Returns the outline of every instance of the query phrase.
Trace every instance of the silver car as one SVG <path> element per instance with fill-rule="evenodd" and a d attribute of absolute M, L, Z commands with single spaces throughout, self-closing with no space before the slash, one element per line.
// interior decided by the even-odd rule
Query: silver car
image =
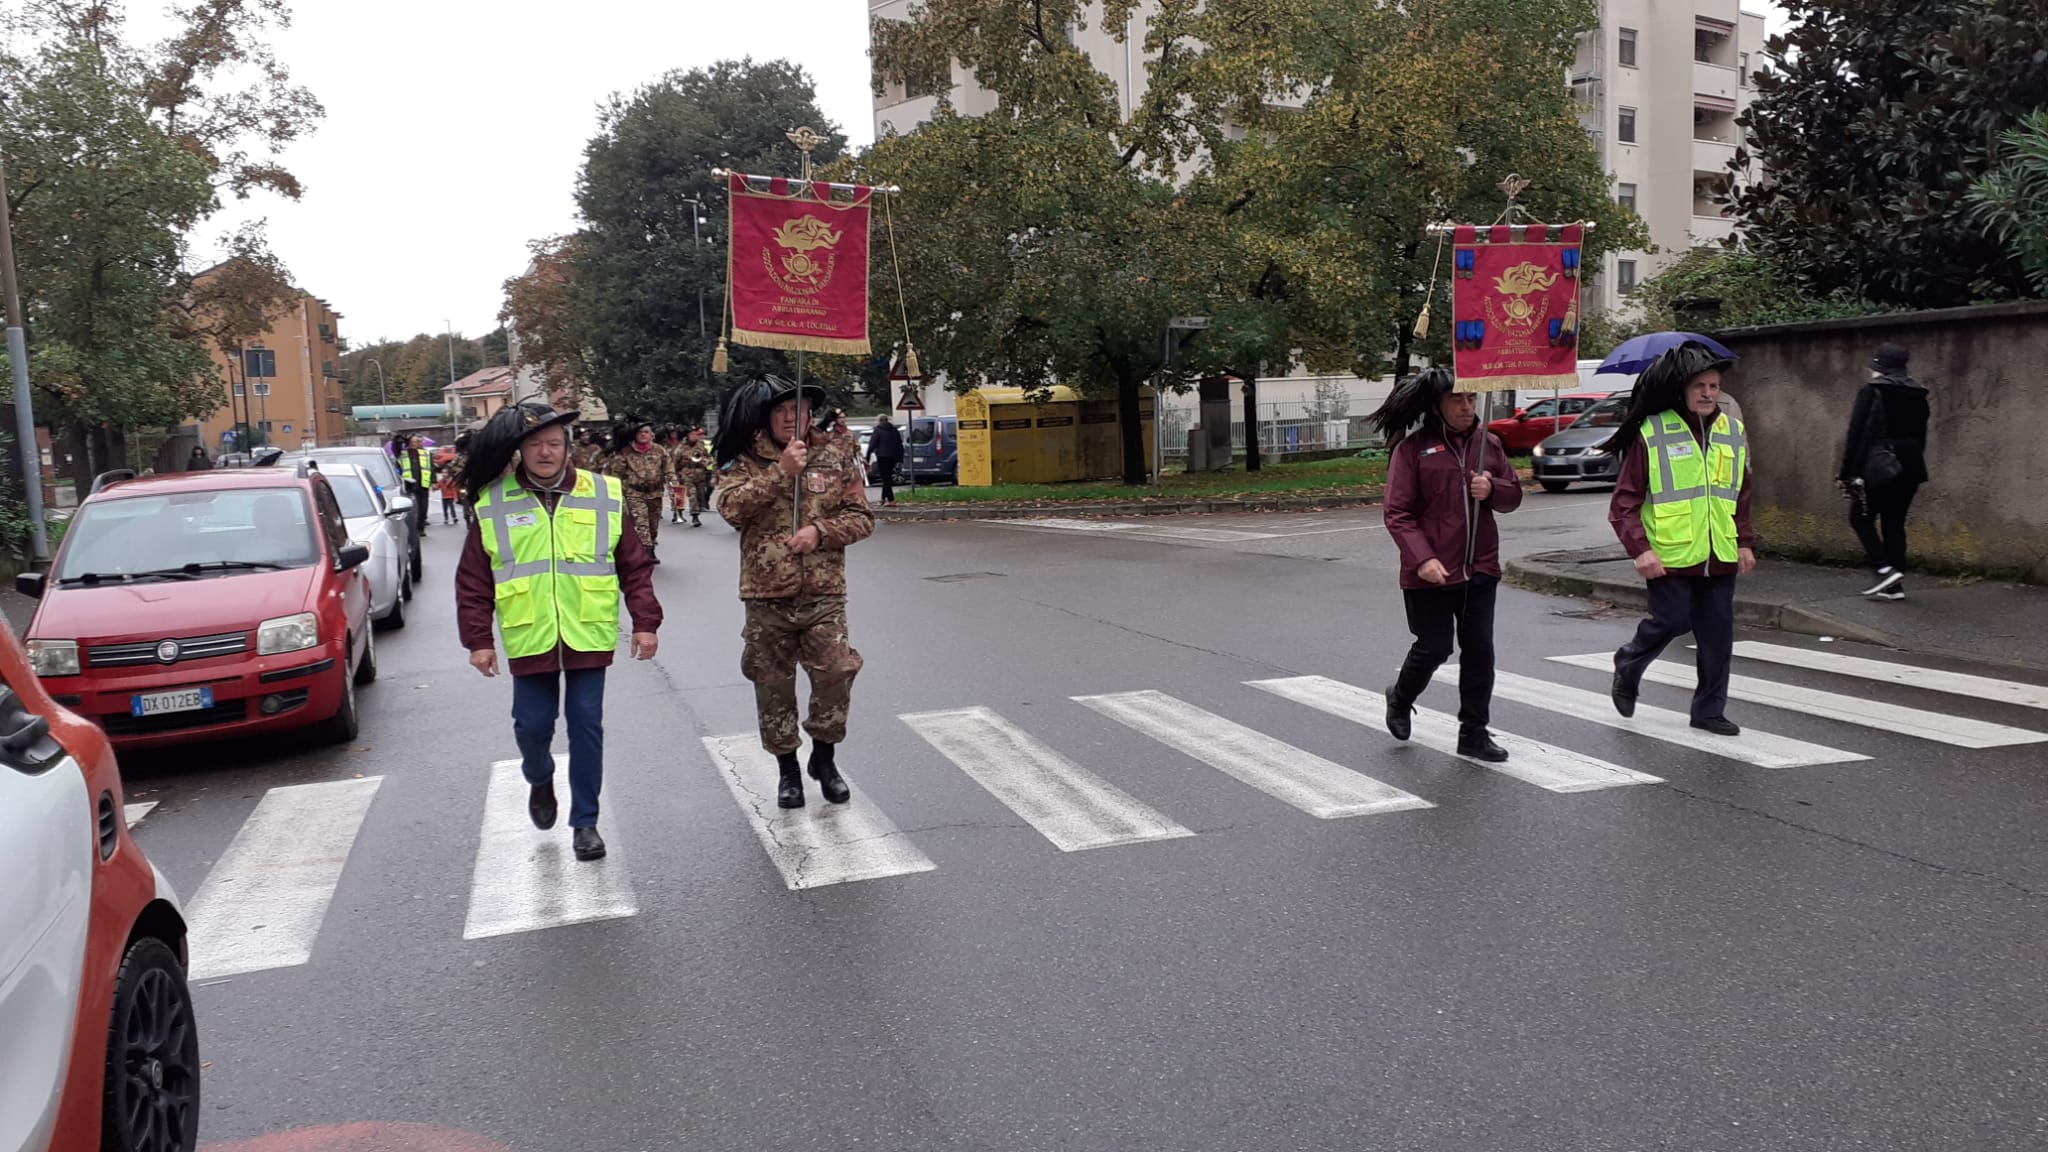
<path fill-rule="evenodd" d="M 1616 483 L 1619 475 L 1619 463 L 1612 454 L 1600 450 L 1598 446 L 1611 437 L 1616 427 L 1626 414 L 1631 394 L 1624 392 L 1609 396 L 1583 412 L 1568 426 L 1540 442 L 1532 451 L 1532 471 L 1546 492 L 1563 492 L 1574 482 Z"/>
<path fill-rule="evenodd" d="M 370 547 L 370 561 L 362 567 L 370 584 L 370 617 L 378 628 L 401 629 L 405 623 L 405 604 L 412 596 L 411 566 L 406 555 L 406 526 L 412 507 L 411 497 L 381 493 L 364 471 L 351 464 L 329 461 L 318 467 L 335 493 L 350 539 Z"/>

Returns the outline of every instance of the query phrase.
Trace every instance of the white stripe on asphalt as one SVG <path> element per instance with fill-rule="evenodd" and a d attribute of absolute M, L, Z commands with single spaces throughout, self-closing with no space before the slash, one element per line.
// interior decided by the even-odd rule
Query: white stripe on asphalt
<path fill-rule="evenodd" d="M 1736 656 L 1772 663 L 1996 702 L 2048 710 L 2048 687 L 1976 675 L 1936 670 L 1829 652 L 1751 641 L 1736 642 L 1733 651 Z"/>
<path fill-rule="evenodd" d="M 1663 783 L 1661 778 L 1566 749 L 1492 729 L 1493 739 L 1511 755 L 1504 765 L 1461 756 L 1465 761 L 1554 792 L 1575 793 L 1630 785 Z M 1247 682 L 1252 686 L 1384 733 L 1386 701 L 1384 695 L 1321 676 L 1303 677 Z M 1413 712 L 1410 737 L 1414 743 L 1457 757 L 1459 723 L 1454 716 L 1418 707 Z"/>
<path fill-rule="evenodd" d="M 306 963 L 358 831 L 381 782 L 381 776 L 269 789 L 202 883 L 190 906 L 190 979 L 206 979 Z"/>
<path fill-rule="evenodd" d="M 152 801 L 129 804 L 124 804 L 124 819 L 127 827 L 133 830 L 160 802 Z"/>
<path fill-rule="evenodd" d="M 1724 737 L 1691 727 L 1687 714 L 1638 703 L 1633 718 L 1622 718 L 1615 710 L 1609 695 L 1507 672 L 1496 672 L 1495 695 L 1546 710 L 1763 767 L 1786 768 L 1869 760 L 1868 756 L 1770 734 L 1747 727 L 1736 737 Z M 1455 685 L 1457 665 L 1445 665 L 1436 678 Z"/>
<path fill-rule="evenodd" d="M 1194 833 L 1091 773 L 983 706 L 901 715 L 904 722 L 998 800 L 1064 852 L 1189 836 Z"/>
<path fill-rule="evenodd" d="M 1728 691 L 1731 698 L 1960 747 L 1978 749 L 2048 742 L 2048 734 L 1950 715 L 1904 707 L 1870 699 L 1731 674 Z M 1645 672 L 1645 680 L 1693 691 L 1697 682 L 1697 669 L 1673 661 L 1657 661 Z M 1614 659 L 1610 652 L 1548 658 L 1554 662 L 1611 673 Z"/>
<path fill-rule="evenodd" d="M 757 734 L 704 738 L 703 743 L 769 857 L 792 891 L 932 870 L 937 866 L 899 831 L 886 815 L 849 779 L 853 798 L 846 804 L 825 804 L 806 774 L 807 806 L 799 809 L 781 809 L 776 806 L 778 771 L 774 756 L 761 748 Z"/>
<path fill-rule="evenodd" d="M 1304 812 L 1326 819 L 1435 807 L 1431 802 L 1155 690 L 1127 693 L 1073 698 L 1078 702 Z"/>
<path fill-rule="evenodd" d="M 634 916 L 638 910 L 624 861 L 619 857 L 614 826 L 601 812 L 598 829 L 607 842 L 607 856 L 594 861 L 576 861 L 568 822 L 567 756 L 555 755 L 558 825 L 545 831 L 535 828 L 528 811 L 530 788 L 516 759 L 492 764 L 463 937 L 473 939 L 519 933 L 584 922 Z"/>

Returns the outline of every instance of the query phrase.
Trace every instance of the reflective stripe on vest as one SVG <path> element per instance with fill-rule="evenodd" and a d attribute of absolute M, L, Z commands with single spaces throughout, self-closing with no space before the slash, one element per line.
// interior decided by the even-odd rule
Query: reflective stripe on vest
<path fill-rule="evenodd" d="M 1721 412 L 1708 430 L 1705 450 L 1678 412 L 1666 411 L 1645 420 L 1640 430 L 1647 450 L 1649 493 L 1642 514 L 1645 531 L 1654 552 L 1667 567 L 1690 567 L 1706 562 L 1710 556 L 1732 564 L 1737 558 L 1735 513 L 1747 467 L 1747 443 L 1743 427 Z"/>
<path fill-rule="evenodd" d="M 518 658 L 552 651 L 558 644 L 577 651 L 613 651 L 617 642 L 620 590 L 614 556 L 622 535 L 624 510 L 620 481 L 579 469 L 573 489 L 559 498 L 553 513 L 511 475 L 488 487 L 474 505 L 495 588 L 498 625 L 509 657 Z"/>

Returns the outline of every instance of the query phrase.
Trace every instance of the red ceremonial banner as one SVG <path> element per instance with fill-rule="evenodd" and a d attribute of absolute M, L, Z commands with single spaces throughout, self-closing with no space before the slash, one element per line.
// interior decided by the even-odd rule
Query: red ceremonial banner
<path fill-rule="evenodd" d="M 869 229 L 872 188 L 749 176 L 736 173 L 730 176 L 730 239 L 728 272 L 735 343 L 815 353 L 866 354 L 871 350 L 868 335 Z"/>
<path fill-rule="evenodd" d="M 1534 388 L 1547 390 L 1577 385 L 1577 339 L 1580 315 L 1580 253 L 1583 225 L 1533 225 L 1463 226 L 1454 229 L 1453 317 L 1456 390 L 1463 392 Z"/>

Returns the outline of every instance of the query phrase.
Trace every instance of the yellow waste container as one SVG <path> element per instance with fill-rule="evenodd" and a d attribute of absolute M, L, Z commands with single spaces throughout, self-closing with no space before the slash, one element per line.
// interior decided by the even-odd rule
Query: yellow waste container
<path fill-rule="evenodd" d="M 957 407 L 959 443 L 959 483 L 964 486 L 1060 482 L 1121 477 L 1123 470 L 1116 400 L 1085 400 L 1071 388 L 1057 387 L 1034 394 L 1018 388 L 984 388 L 961 395 Z M 1146 459 L 1149 468 L 1153 429 L 1153 401 L 1149 391 L 1140 397 Z"/>

